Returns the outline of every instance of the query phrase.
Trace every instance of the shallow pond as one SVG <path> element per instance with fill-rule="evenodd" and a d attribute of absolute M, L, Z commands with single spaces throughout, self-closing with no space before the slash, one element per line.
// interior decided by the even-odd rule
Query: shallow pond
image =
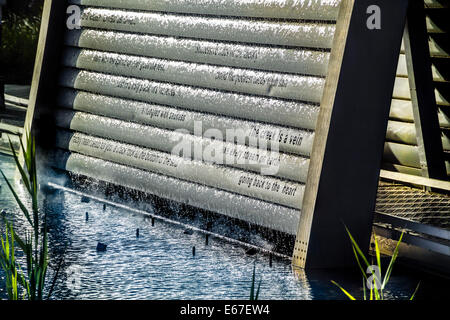
<path fill-rule="evenodd" d="M 258 253 L 252 256 L 246 255 L 247 247 L 237 242 L 232 242 L 212 235 L 206 245 L 205 235 L 195 231 L 191 234 L 185 232 L 186 226 L 157 218 L 152 226 L 152 219 L 136 211 L 131 211 L 123 207 L 103 203 L 97 200 L 81 201 L 82 195 L 62 190 L 56 190 L 43 196 L 42 205 L 48 214 L 50 227 L 50 242 L 53 266 L 65 249 L 64 260 L 52 299 L 248 299 L 250 290 L 253 266 L 256 265 L 257 280 L 262 279 L 260 299 L 346 299 L 329 281 L 333 279 L 339 282 L 352 293 L 360 293 L 361 279 L 356 269 L 350 272 L 334 271 L 319 271 L 304 273 L 294 273 L 289 258 L 275 257 L 271 266 L 269 254 Z M 398 266 L 394 272 L 387 294 L 392 298 L 406 299 L 413 291 L 418 281 L 423 281 L 417 298 L 449 298 L 442 294 L 449 283 L 420 273 L 413 272 Z M 24 223 L 10 192 L 2 179 L 0 191 L 0 209 L 6 209 L 8 217 L 14 218 L 16 227 L 23 232 Z M 12 158 L 0 154 L 0 167 L 10 178 L 15 174 Z M 96 252 L 98 240 L 108 245 L 106 252 Z M 0 298 L 5 296 L 1 287 Z M 191 252 L 195 245 L 195 257 Z M 139 238 L 135 233 L 139 227 Z M 153 213 L 150 207 L 147 212 Z"/>

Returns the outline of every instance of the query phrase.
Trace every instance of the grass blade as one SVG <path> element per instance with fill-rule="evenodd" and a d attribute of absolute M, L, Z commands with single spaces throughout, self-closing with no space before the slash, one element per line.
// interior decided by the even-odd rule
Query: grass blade
<path fill-rule="evenodd" d="M 359 268 L 362 274 L 364 279 L 366 280 L 368 279 L 366 273 L 363 268 L 358 257 L 358 255 L 354 246 L 352 246 L 352 249 L 356 260 Z"/>
<path fill-rule="evenodd" d="M 254 301 L 255 299 L 255 301 L 259 299 L 260 290 L 262 282 L 262 277 L 260 281 L 261 282 L 259 282 L 256 294 Z"/>
<path fill-rule="evenodd" d="M 53 293 L 59 274 L 61 268 L 64 262 L 64 257 L 67 250 L 68 245 L 66 244 L 62 255 L 61 256 L 57 265 L 57 267 L 54 274 L 51 286 L 48 292 L 47 300 L 49 300 L 51 297 Z"/>
<path fill-rule="evenodd" d="M 367 300 L 366 289 L 366 281 L 363 277 L 363 296 L 365 302 Z"/>
<path fill-rule="evenodd" d="M 18 196 L 14 189 L 7 178 L 6 177 L 2 170 L 0 168 L 0 172 L 7 184 L 15 199 L 21 210 L 24 214 L 26 218 L 31 225 L 33 225 L 29 212 Z"/>
<path fill-rule="evenodd" d="M 9 137 L 8 138 L 8 139 L 10 147 L 16 166 L 19 171 L 23 182 L 28 192 L 31 194 L 30 182 L 29 181 L 28 177 L 18 158 L 16 154 L 12 143 Z"/>
<path fill-rule="evenodd" d="M 396 247 L 394 251 L 389 265 L 387 269 L 385 277 L 383 281 L 382 288 L 386 287 L 385 286 L 388 282 L 390 278 L 393 268 L 395 262 L 397 258 L 399 251 L 399 247 L 402 241 L 402 240 L 404 233 L 403 231 L 397 243 Z"/>
<path fill-rule="evenodd" d="M 381 263 L 381 255 L 378 243 L 378 240 L 375 233 L 374 234 L 375 245 L 375 249 L 377 264 L 381 275 L 382 272 Z M 381 283 L 381 279 L 379 279 L 380 281 Z"/>
<path fill-rule="evenodd" d="M 349 236 L 353 246 L 358 254 L 362 259 L 368 268 L 370 265 L 368 261 L 360 248 L 347 227 L 345 225 L 345 228 Z"/>
<path fill-rule="evenodd" d="M 414 300 L 415 297 L 417 293 L 421 283 L 419 282 L 413 294 L 410 299 L 410 301 Z"/>
<path fill-rule="evenodd" d="M 254 298 L 255 282 L 256 265 L 255 263 L 254 265 L 252 279 L 251 287 L 250 292 L 250 301 L 256 300 Z"/>
<path fill-rule="evenodd" d="M 330 281 L 339 288 L 350 300 L 356 300 L 355 298 L 342 287 L 337 283 L 334 281 Z"/>

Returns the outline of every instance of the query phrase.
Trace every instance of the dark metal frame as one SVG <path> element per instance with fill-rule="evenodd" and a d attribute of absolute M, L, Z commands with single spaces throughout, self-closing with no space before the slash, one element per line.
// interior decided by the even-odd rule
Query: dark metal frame
<path fill-rule="evenodd" d="M 343 0 L 341 7 L 324 96 L 322 102 L 303 205 L 293 257 L 294 266 L 305 268 L 327 268 L 346 267 L 354 264 L 354 257 L 345 227 L 349 229 L 361 247 L 368 250 L 370 241 L 380 169 L 395 78 L 403 31 L 405 26 L 408 4 L 408 0 L 392 0 L 388 1 L 372 0 Z M 371 30 L 367 27 L 368 9 L 370 5 L 376 5 L 381 9 L 382 25 L 380 30 Z"/>
<path fill-rule="evenodd" d="M 438 109 L 434 89 L 430 53 L 426 23 L 425 10 L 423 1 L 410 1 L 404 35 L 405 51 L 413 111 L 421 168 L 423 177 L 446 180 L 447 176 L 444 159 L 444 154 L 438 117 Z"/>

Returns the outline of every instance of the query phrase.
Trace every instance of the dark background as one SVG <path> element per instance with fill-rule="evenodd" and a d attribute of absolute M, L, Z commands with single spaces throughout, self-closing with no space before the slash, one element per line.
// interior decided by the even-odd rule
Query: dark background
<path fill-rule="evenodd" d="M 2 23 L 0 41 L 0 77 L 3 77 L 4 83 L 15 84 L 30 84 L 32 76 L 37 45 L 38 40 L 42 9 L 44 0 L 6 0 L 7 4 L 3 9 Z"/>

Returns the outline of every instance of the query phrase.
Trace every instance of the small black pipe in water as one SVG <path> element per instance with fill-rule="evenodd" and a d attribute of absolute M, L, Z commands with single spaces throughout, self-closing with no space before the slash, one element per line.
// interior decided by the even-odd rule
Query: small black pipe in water
<path fill-rule="evenodd" d="M 89 214 L 87 211 L 85 215 L 86 221 L 90 220 L 89 219 Z"/>
<path fill-rule="evenodd" d="M 269 266 L 272 267 L 273 262 L 273 258 L 271 252 L 269 255 Z"/>
<path fill-rule="evenodd" d="M 99 242 L 98 242 L 96 250 L 99 252 L 105 252 L 107 248 L 107 245 L 103 243 Z"/>
<path fill-rule="evenodd" d="M 156 225 L 155 224 L 155 219 L 153 216 L 151 222 L 152 226 Z"/>
<path fill-rule="evenodd" d="M 205 245 L 208 246 L 209 244 L 209 236 L 210 235 L 206 234 L 205 241 Z"/>
<path fill-rule="evenodd" d="M 139 228 L 137 228 L 136 231 L 136 237 L 139 238 L 140 232 Z"/>
<path fill-rule="evenodd" d="M 107 210 L 106 209 L 106 204 L 103 204 L 103 211 Z"/>
<path fill-rule="evenodd" d="M 195 256 L 196 254 L 196 249 L 194 245 L 192 248 L 192 255 Z"/>

